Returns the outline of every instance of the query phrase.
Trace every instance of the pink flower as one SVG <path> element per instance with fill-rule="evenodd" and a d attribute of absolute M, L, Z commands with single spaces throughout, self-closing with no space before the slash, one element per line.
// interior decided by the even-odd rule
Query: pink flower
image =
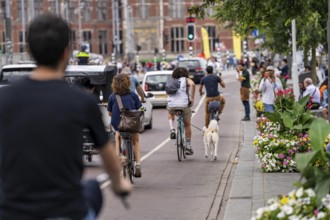
<path fill-rule="evenodd" d="M 288 165 L 288 161 L 284 161 L 283 164 L 284 165 Z"/>
<path fill-rule="evenodd" d="M 284 157 L 286 156 L 282 153 L 281 153 L 278 155 L 280 159 L 286 158 Z"/>
<path fill-rule="evenodd" d="M 291 157 L 288 156 L 288 157 L 285 158 L 289 161 L 290 159 L 291 161 Z"/>
<path fill-rule="evenodd" d="M 314 211 L 314 215 L 317 216 L 319 212 L 319 210 L 315 209 Z"/>
<path fill-rule="evenodd" d="M 301 133 L 300 132 L 299 137 L 303 137 L 303 134 Z"/>
<path fill-rule="evenodd" d="M 292 149 L 295 151 L 299 150 L 295 147 Z"/>
<path fill-rule="evenodd" d="M 288 152 L 289 154 L 293 154 L 295 152 L 293 150 L 289 149 Z"/>

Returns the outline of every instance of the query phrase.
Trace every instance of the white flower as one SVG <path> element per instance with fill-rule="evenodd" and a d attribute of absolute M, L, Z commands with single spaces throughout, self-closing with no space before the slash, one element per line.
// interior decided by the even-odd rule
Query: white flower
<path fill-rule="evenodd" d="M 309 197 L 314 197 L 315 196 L 315 192 L 311 189 L 310 188 L 304 191 L 308 194 Z"/>
<path fill-rule="evenodd" d="M 264 208 L 259 208 L 256 212 L 258 216 L 262 216 L 265 210 Z"/>
<path fill-rule="evenodd" d="M 300 220 L 299 216 L 293 215 L 294 216 L 290 216 L 289 219 L 290 220 Z"/>
<path fill-rule="evenodd" d="M 282 211 L 286 213 L 284 214 L 291 215 L 293 212 L 293 208 L 290 206 L 286 205 L 282 207 Z"/>
<path fill-rule="evenodd" d="M 270 208 L 270 211 L 274 211 L 279 208 L 279 207 L 278 203 L 276 203 L 272 204 L 269 208 Z"/>
<path fill-rule="evenodd" d="M 321 219 L 325 217 L 327 215 L 323 212 L 319 212 L 317 216 L 317 219 Z"/>
<path fill-rule="evenodd" d="M 301 197 L 303 196 L 304 191 L 302 187 L 300 188 L 296 191 L 296 197 L 300 198 Z"/>
<path fill-rule="evenodd" d="M 314 217 L 309 218 L 309 220 L 315 220 L 317 219 L 313 216 Z"/>
<path fill-rule="evenodd" d="M 277 218 L 284 218 L 285 217 L 285 213 L 283 212 L 281 212 L 277 214 Z"/>

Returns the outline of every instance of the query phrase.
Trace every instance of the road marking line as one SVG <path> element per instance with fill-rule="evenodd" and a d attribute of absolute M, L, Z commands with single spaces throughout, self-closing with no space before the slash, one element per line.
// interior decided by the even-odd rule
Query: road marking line
<path fill-rule="evenodd" d="M 141 162 L 145 160 L 153 154 L 159 150 L 167 144 L 170 140 L 170 138 L 167 138 L 161 143 L 141 158 Z M 204 102 L 206 96 L 204 95 L 203 95 L 198 105 L 195 109 L 193 115 L 192 113 L 192 118 L 194 117 L 199 110 L 202 105 Z M 111 184 L 111 180 L 108 180 L 103 183 L 100 187 L 102 190 Z M 96 177 L 97 179 L 101 179 L 104 178 L 105 174 L 106 176 L 108 175 L 104 173 L 102 174 L 101 174 Z"/>

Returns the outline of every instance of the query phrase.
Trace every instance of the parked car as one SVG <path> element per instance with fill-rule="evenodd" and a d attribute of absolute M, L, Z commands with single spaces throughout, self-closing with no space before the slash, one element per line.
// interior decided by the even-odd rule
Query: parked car
<path fill-rule="evenodd" d="M 184 67 L 188 69 L 189 74 L 189 78 L 193 80 L 194 82 L 198 84 L 205 75 L 206 73 L 207 62 L 205 59 L 201 58 L 183 58 L 178 61 L 178 67 Z"/>
<path fill-rule="evenodd" d="M 172 76 L 172 71 L 151 71 L 146 73 L 142 82 L 142 86 L 146 94 L 150 94 L 150 92 L 153 96 L 150 100 L 151 104 L 154 106 L 167 106 L 167 99 L 168 97 L 165 91 L 165 87 L 166 83 Z"/>

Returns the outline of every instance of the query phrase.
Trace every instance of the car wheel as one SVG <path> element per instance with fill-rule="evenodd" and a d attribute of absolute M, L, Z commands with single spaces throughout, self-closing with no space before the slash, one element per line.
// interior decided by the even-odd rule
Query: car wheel
<path fill-rule="evenodd" d="M 146 126 L 144 127 L 147 129 L 152 129 L 153 123 L 153 119 L 151 116 L 150 123 Z"/>

